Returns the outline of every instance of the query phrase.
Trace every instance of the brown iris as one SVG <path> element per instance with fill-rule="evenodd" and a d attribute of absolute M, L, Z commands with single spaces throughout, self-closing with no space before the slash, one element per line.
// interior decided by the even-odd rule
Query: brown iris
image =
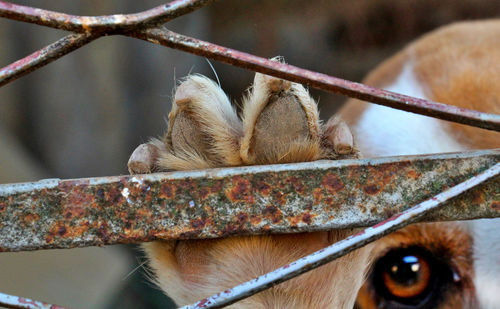
<path fill-rule="evenodd" d="M 431 276 L 431 270 L 427 261 L 423 258 L 417 255 L 407 255 L 392 259 L 392 261 L 386 265 L 385 269 L 382 274 L 382 280 L 388 292 L 397 298 L 412 298 L 421 294 L 429 287 Z"/>

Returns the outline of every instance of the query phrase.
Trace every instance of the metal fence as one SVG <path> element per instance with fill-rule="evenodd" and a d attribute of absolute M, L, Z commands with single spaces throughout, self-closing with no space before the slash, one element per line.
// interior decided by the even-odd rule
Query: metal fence
<path fill-rule="evenodd" d="M 500 217 L 500 149 L 462 153 L 314 162 L 291 164 L 226 168 L 209 170 L 67 180 L 49 179 L 31 183 L 0 185 L 0 251 L 17 251 L 144 242 L 159 239 L 193 239 L 255 234 L 329 230 L 334 228 L 369 227 L 359 233 L 270 273 L 184 308 L 219 308 L 230 304 L 324 264 L 408 224 L 422 221 L 457 220 Z M 420 114 L 500 132 L 500 116 L 456 107 L 394 93 L 262 58 L 179 34 L 164 28 L 163 24 L 177 17 L 191 12 L 212 2 L 208 0 L 178 0 L 140 13 L 91 17 L 70 15 L 0 1 L 0 17 L 71 31 L 69 35 L 0 70 L 0 87 L 57 59 L 103 36 L 122 35 L 144 40 L 255 71 L 382 105 Z M 0 305 L 10 308 L 62 308 L 22 298 L 0 294 Z"/>

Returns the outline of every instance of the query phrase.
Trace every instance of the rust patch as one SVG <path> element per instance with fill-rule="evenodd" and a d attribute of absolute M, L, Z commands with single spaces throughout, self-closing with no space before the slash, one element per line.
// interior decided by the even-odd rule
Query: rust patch
<path fill-rule="evenodd" d="M 245 225 L 248 220 L 248 214 L 241 212 L 238 214 L 233 218 L 234 222 L 231 222 L 225 225 L 221 234 L 225 236 L 229 235 L 238 234 L 247 230 L 246 229 Z"/>
<path fill-rule="evenodd" d="M 281 205 L 285 205 L 286 203 L 286 194 L 280 191 L 276 191 L 274 192 L 273 193 L 273 201 L 278 204 Z"/>
<path fill-rule="evenodd" d="M 312 218 L 310 214 L 308 213 L 306 213 L 302 215 L 302 221 L 307 224 L 310 224 L 312 222 Z"/>
<path fill-rule="evenodd" d="M 168 199 L 175 198 L 175 186 L 172 184 L 168 182 L 162 183 L 158 197 L 164 199 Z"/>
<path fill-rule="evenodd" d="M 250 218 L 250 223 L 252 226 L 256 226 L 262 222 L 262 218 L 260 216 L 252 215 Z"/>
<path fill-rule="evenodd" d="M 421 176 L 421 174 L 416 172 L 415 170 L 410 170 L 407 174 L 409 178 L 416 180 L 417 179 Z"/>
<path fill-rule="evenodd" d="M 205 188 L 200 188 L 197 193 L 197 195 L 198 195 L 201 200 L 202 198 L 202 200 L 207 198 L 211 192 Z"/>
<path fill-rule="evenodd" d="M 108 206 L 114 204 L 118 204 L 123 198 L 123 196 L 121 192 L 122 188 L 114 187 L 112 187 L 106 192 L 105 197 L 106 203 Z M 80 196 L 77 194 L 75 194 L 75 196 Z"/>
<path fill-rule="evenodd" d="M 288 217 L 287 219 L 290 226 L 291 227 L 296 227 L 301 220 L 301 216 L 299 215 L 300 216 Z"/>
<path fill-rule="evenodd" d="M 243 224 L 247 222 L 248 220 L 248 214 L 241 212 L 237 215 L 237 221 L 241 224 Z"/>
<path fill-rule="evenodd" d="M 367 194 L 372 195 L 374 195 L 380 192 L 381 190 L 378 185 L 374 184 L 370 185 L 368 185 L 363 187 L 363 191 Z"/>
<path fill-rule="evenodd" d="M 361 213 L 365 214 L 367 211 L 366 207 L 364 205 L 360 205 L 358 208 L 361 212 Z"/>
<path fill-rule="evenodd" d="M 108 231 L 108 227 L 106 222 L 103 222 L 99 227 L 96 234 L 104 243 L 108 243 L 110 236 Z"/>
<path fill-rule="evenodd" d="M 23 222 L 26 224 L 30 224 L 35 222 L 39 220 L 40 218 L 40 216 L 36 214 L 28 214 L 23 218 Z"/>
<path fill-rule="evenodd" d="M 322 184 L 325 189 L 331 194 L 341 190 L 345 188 L 345 187 L 342 181 L 335 175 L 331 174 L 327 174 L 323 179 Z"/>
<path fill-rule="evenodd" d="M 267 218 L 269 219 L 275 224 L 281 221 L 282 219 L 282 214 L 281 210 L 276 207 L 271 205 L 272 206 L 267 206 L 263 211 L 263 215 Z"/>
<path fill-rule="evenodd" d="M 499 201 L 496 201 L 492 202 L 490 207 L 495 210 L 498 211 L 500 211 L 500 203 Z"/>
<path fill-rule="evenodd" d="M 223 228 L 222 233 L 223 236 L 227 236 L 237 234 L 240 232 L 245 230 L 243 226 L 240 224 L 229 223 Z"/>
<path fill-rule="evenodd" d="M 317 188 L 313 189 L 313 192 L 314 204 L 320 204 L 321 201 L 322 203 L 323 197 L 323 190 L 320 188 Z"/>
<path fill-rule="evenodd" d="M 472 193 L 472 198 L 473 196 L 472 202 L 475 204 L 479 204 L 484 202 L 484 197 L 481 191 L 475 190 L 473 190 Z"/>
<path fill-rule="evenodd" d="M 59 236 L 64 236 L 67 232 L 67 230 L 65 226 L 61 226 L 59 227 L 57 232 Z"/>
<path fill-rule="evenodd" d="M 325 201 L 327 205 L 331 205 L 335 202 L 334 201 L 333 197 L 329 196 L 330 197 L 327 197 Z"/>
<path fill-rule="evenodd" d="M 261 181 L 257 183 L 256 186 L 257 191 L 264 196 L 268 196 L 270 194 L 271 190 L 270 188 L 271 188 L 268 184 L 262 181 Z"/>
<path fill-rule="evenodd" d="M 65 213 L 64 212 L 64 217 L 68 219 L 74 217 L 80 217 L 84 215 L 85 213 L 85 209 L 80 205 L 72 205 L 67 207 Z"/>
<path fill-rule="evenodd" d="M 243 178 L 239 176 L 232 179 L 234 184 L 231 189 L 228 190 L 227 195 L 229 199 L 233 202 L 244 202 L 252 204 L 254 203 L 254 199 L 252 190 L 252 186 L 249 180 Z"/>
<path fill-rule="evenodd" d="M 287 182 L 291 184 L 293 187 L 294 191 L 300 194 L 302 194 L 305 192 L 306 188 L 306 187 L 303 182 L 303 181 L 298 178 L 294 176 L 292 176 L 287 178 Z"/>
<path fill-rule="evenodd" d="M 206 222 L 206 219 L 202 218 L 198 218 L 200 219 L 195 219 L 191 221 L 191 226 L 196 229 L 199 229 L 205 226 Z"/>

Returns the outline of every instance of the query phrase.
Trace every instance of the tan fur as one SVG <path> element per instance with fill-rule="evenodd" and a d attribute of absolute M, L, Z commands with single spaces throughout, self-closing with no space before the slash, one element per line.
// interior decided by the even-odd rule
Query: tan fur
<path fill-rule="evenodd" d="M 468 232 L 461 223 L 449 222 L 447 223 L 430 223 L 413 225 L 394 233 L 378 242 L 372 253 L 373 257 L 383 256 L 387 252 L 395 248 L 405 248 L 417 246 L 425 248 L 448 263 L 456 272 L 459 279 L 459 288 L 453 287 L 445 293 L 444 298 L 439 308 L 444 309 L 477 308 L 478 305 L 475 299 L 475 293 L 473 283 L 474 273 L 473 268 L 472 243 L 472 239 Z M 373 288 L 369 281 L 360 289 L 357 302 L 359 307 L 363 309 L 373 309 L 377 308 L 374 300 L 375 297 Z"/>
<path fill-rule="evenodd" d="M 500 114 L 500 38 L 500 20 L 460 23 L 442 28 L 423 37 L 380 65 L 365 78 L 364 83 L 381 88 L 391 85 L 401 73 L 405 65 L 410 64 L 419 83 L 422 87 L 427 98 L 438 102 L 486 112 Z M 475 297 L 475 288 L 472 281 L 473 275 L 472 240 L 464 223 L 435 223 L 431 224 L 417 224 L 390 235 L 375 243 L 372 258 L 375 260 L 384 255 L 388 248 L 404 247 L 418 245 L 439 255 L 448 254 L 446 258 L 460 274 L 462 282 L 456 287 L 446 292 L 438 308 L 475 308 L 479 306 Z M 456 141 L 470 149 L 500 148 L 500 133 L 442 121 L 443 129 Z M 340 113 L 357 134 L 356 138 L 357 144 L 370 143 L 363 134 L 356 129 L 363 113 L 370 104 L 356 100 L 349 100 Z M 356 305 L 362 309 L 377 308 L 375 292 L 368 280 L 361 290 Z M 366 156 L 378 156 L 377 152 L 367 151 Z"/>
<path fill-rule="evenodd" d="M 281 163 L 290 162 L 310 161 L 319 159 L 321 155 L 319 129 L 319 117 L 316 104 L 302 85 L 288 82 L 280 83 L 281 80 L 258 73 L 255 77 L 253 86 L 250 93 L 243 102 L 243 109 L 242 120 L 245 133 L 241 143 L 241 158 L 247 164 Z M 307 133 L 297 132 L 303 138 L 290 140 L 288 136 L 277 135 L 276 141 L 273 137 L 274 131 L 294 132 L 293 126 L 300 124 L 297 119 L 293 119 L 289 122 L 273 121 L 266 121 L 271 128 L 261 133 L 270 135 L 263 138 L 268 145 L 267 149 L 262 149 L 262 153 L 257 154 L 255 138 L 260 132 L 255 131 L 259 118 L 265 116 L 265 110 L 274 106 L 270 99 L 274 97 L 273 101 L 285 101 L 289 103 L 280 111 L 271 112 L 271 118 L 277 117 L 276 113 L 303 113 L 307 120 L 303 124 L 307 129 Z M 284 102 L 278 102 L 282 107 Z M 293 106 L 298 103 L 301 106 Z"/>
<path fill-rule="evenodd" d="M 224 92 L 212 80 L 200 75 L 191 75 L 183 81 L 176 91 L 170 114 L 168 131 L 164 139 L 165 145 L 168 152 L 162 152 L 160 166 L 165 169 L 175 169 L 173 170 L 239 165 L 241 164 L 241 159 L 238 153 L 239 147 L 238 141 L 242 134 L 242 127 L 235 111 Z M 183 124 L 175 126 L 182 119 Z M 171 134 L 181 134 L 176 138 Z M 194 162 L 190 167 L 189 162 Z M 183 135 L 182 131 L 186 131 Z"/>
<path fill-rule="evenodd" d="M 151 265 L 156 271 L 159 284 L 169 295 L 175 299 L 178 305 L 190 303 L 256 277 L 322 248 L 348 235 L 350 231 L 331 232 L 253 237 L 234 237 L 226 239 L 195 241 L 184 241 L 178 243 L 173 254 L 170 246 L 160 242 L 145 245 L 148 256 L 152 257 Z M 349 275 L 360 273 L 360 264 L 368 259 L 367 250 L 363 250 L 345 257 L 267 291 L 258 294 L 242 302 L 235 304 L 231 308 L 351 308 L 353 304 L 353 291 L 358 289 L 362 281 L 363 275 Z"/>
<path fill-rule="evenodd" d="M 402 51 L 384 62 L 367 76 L 363 83 L 376 87 L 383 88 L 391 84 L 399 75 L 405 63 L 411 63 L 418 80 L 422 85 L 427 97 L 434 101 L 489 113 L 500 114 L 500 85 L 497 81 L 500 74 L 500 20 L 458 23 L 440 29 L 425 36 L 411 44 Z M 499 132 L 494 132 L 449 122 L 443 122 L 449 134 L 455 137 L 461 143 L 472 149 L 496 148 L 500 146 L 500 136 Z M 358 124 L 359 116 L 369 104 L 358 100 L 349 100 L 343 108 L 340 114 L 352 128 Z"/>

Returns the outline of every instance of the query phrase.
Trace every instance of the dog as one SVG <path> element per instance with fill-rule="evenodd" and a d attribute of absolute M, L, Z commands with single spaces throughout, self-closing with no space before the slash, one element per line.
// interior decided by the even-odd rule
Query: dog
<path fill-rule="evenodd" d="M 334 159 L 448 152 L 500 147 L 500 134 L 492 132 L 354 100 L 348 101 L 339 113 L 323 124 L 320 120 L 316 103 L 302 85 L 257 73 L 242 106 L 240 118 L 224 92 L 215 82 L 201 75 L 191 75 L 183 79 L 174 94 L 167 132 L 163 137 L 139 146 L 128 161 L 131 174 L 164 171 L 311 161 L 322 159 Z M 478 220 L 467 222 L 425 223 L 410 226 L 312 271 L 234 304 L 230 308 L 377 308 L 496 308 L 500 305 L 500 243 L 500 236 L 493 231 L 500 226 L 500 220 Z M 500 73 L 500 20 L 454 24 L 437 30 L 416 41 L 372 71 L 363 82 L 369 85 L 408 95 L 491 113 L 500 113 L 500 87 L 496 79 Z M 143 245 L 158 285 L 179 305 L 186 305 L 266 273 L 353 234 L 353 229 L 322 232 L 257 236 L 243 236 L 205 240 L 157 241 Z"/>

